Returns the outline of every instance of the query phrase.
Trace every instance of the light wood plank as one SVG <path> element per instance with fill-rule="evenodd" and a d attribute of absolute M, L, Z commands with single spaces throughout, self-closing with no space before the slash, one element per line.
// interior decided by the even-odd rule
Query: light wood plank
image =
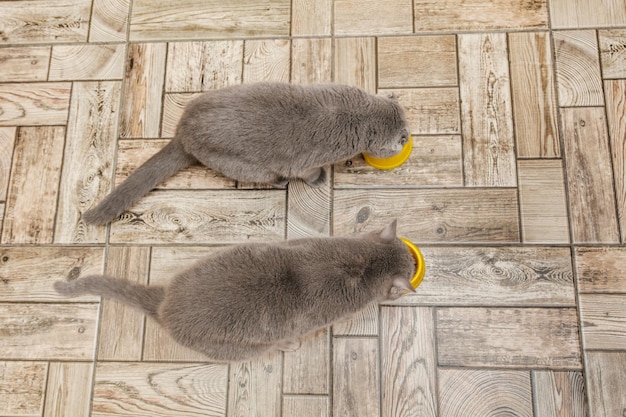
<path fill-rule="evenodd" d="M 610 30 L 599 30 L 598 32 L 602 73 L 604 79 L 609 79 L 626 78 L 626 29 L 614 29 Z"/>
<path fill-rule="evenodd" d="M 104 198 L 111 190 L 111 181 L 116 143 L 119 107 L 121 92 L 121 83 L 113 81 L 106 82 L 75 82 L 73 88 L 60 188 L 54 239 L 56 243 L 104 243 L 106 239 L 105 228 L 85 224 L 81 217 L 84 212 L 92 208 Z"/>
<path fill-rule="evenodd" d="M 600 106 L 604 104 L 602 93 L 602 86 L 596 34 L 592 29 L 587 31 L 572 31 L 554 32 L 553 36 L 555 44 L 556 74 L 560 106 Z"/>
<path fill-rule="evenodd" d="M 459 36 L 459 61 L 460 83 L 461 115 L 463 125 L 465 182 L 469 186 L 516 186 L 515 156 L 506 36 L 502 34 L 469 34 Z"/>
<path fill-rule="evenodd" d="M 115 243 L 131 242 L 136 243 L 236 243 L 244 241 L 282 240 L 284 236 L 285 222 L 285 192 L 280 190 L 219 190 L 215 191 L 178 191 L 156 192 L 144 198 L 119 220 L 111 225 L 110 242 Z"/>
<path fill-rule="evenodd" d="M 626 249 L 619 247 L 595 247 L 585 248 L 577 247 L 575 250 L 575 260 L 578 282 L 578 290 L 582 293 L 626 293 L 626 275 L 623 274 L 626 269 Z"/>
<path fill-rule="evenodd" d="M 53 81 L 74 80 L 101 80 L 120 79 L 123 77 L 125 58 L 125 44 L 103 44 L 95 45 L 83 44 L 81 45 L 56 45 L 52 47 L 52 55 L 50 63 L 50 67 L 49 80 Z"/>
<path fill-rule="evenodd" d="M 132 10 L 130 32 L 130 41 L 149 40 L 206 39 L 229 37 L 232 38 L 280 36 L 288 36 L 290 29 L 290 10 L 291 2 L 287 0 L 240 0 L 235 3 L 225 3 L 220 0 L 207 0 L 199 2 L 195 0 L 184 0 L 173 3 L 165 0 L 134 0 Z"/>
<path fill-rule="evenodd" d="M 291 36 L 327 36 L 331 35 L 332 0 L 293 0 L 291 7 Z"/>
<path fill-rule="evenodd" d="M 63 302 L 73 302 L 98 301 L 95 296 L 85 296 L 74 298 L 67 298 L 60 295 L 53 289 L 52 282 L 63 279 L 70 280 L 75 279 L 82 275 L 95 274 L 102 274 L 104 269 L 104 249 L 93 247 L 34 247 L 5 247 L 0 248 L 0 279 L 4 285 L 0 286 L 0 300 L 12 302 L 50 302 L 63 300 Z"/>
<path fill-rule="evenodd" d="M 2 235 L 2 243 L 52 243 L 54 222 L 63 152 L 65 129 L 59 125 L 51 127 L 41 127 L 19 128 L 15 144 L 14 154 Z"/>
<path fill-rule="evenodd" d="M 507 415 L 519 417 L 533 417 L 531 385 L 529 372 L 522 371 L 440 369 L 439 374 L 440 396 L 440 417 L 490 416 L 501 415 Z"/>
<path fill-rule="evenodd" d="M 562 160 L 518 160 L 518 177 L 522 234 L 522 241 L 528 243 L 569 243 L 569 224 L 562 164 Z"/>
<path fill-rule="evenodd" d="M 456 38 L 451 35 L 440 35 L 442 36 L 380 37 L 377 46 L 379 88 L 416 87 L 430 87 L 457 86 Z"/>
<path fill-rule="evenodd" d="M 98 356 L 98 360 L 140 360 L 142 351 L 142 341 L 144 330 L 144 317 L 143 313 L 119 302 L 104 298 L 101 303 L 101 317 Z M 147 284 L 149 267 L 150 248 L 144 247 L 110 247 L 108 251 L 106 274 L 140 284 Z"/>
<path fill-rule="evenodd" d="M 284 353 L 283 386 L 283 393 L 290 394 L 329 394 L 329 370 L 330 350 L 329 329 L 324 328 L 311 335 L 308 336 L 302 340 L 300 348 L 295 351 Z"/>
<path fill-rule="evenodd" d="M 579 298 L 583 340 L 586 349 L 623 349 L 626 344 L 626 295 L 602 294 L 581 294 Z"/>
<path fill-rule="evenodd" d="M 90 42 L 108 42 L 125 41 L 127 36 L 128 24 L 128 18 L 130 6 L 130 0 L 93 0 L 91 21 L 89 38 Z"/>
<path fill-rule="evenodd" d="M 390 304 L 465 306 L 498 306 L 575 307 L 575 290 L 569 248 L 563 248 L 532 246 L 522 247 L 429 247 L 420 246 L 426 262 L 426 277 L 415 293 L 406 295 L 396 300 Z"/>
<path fill-rule="evenodd" d="M 22 362 L 12 361 L 10 362 L 0 362 L 0 414 L 8 416 L 40 416 L 43 409 L 43 403 L 45 392 L 46 377 L 48 369 L 48 364 L 44 362 Z"/>
<path fill-rule="evenodd" d="M 226 401 L 228 378 L 228 366 L 219 364 L 133 363 L 102 362 L 97 364 L 96 369 L 92 411 L 91 416 L 95 417 L 124 416 L 169 416 L 173 415 L 182 417 L 201 416 L 224 417 L 226 410 Z"/>
<path fill-rule="evenodd" d="M 168 44 L 168 52 L 166 68 L 165 91 L 170 92 L 195 92 L 211 90 L 242 83 L 243 41 L 239 40 L 225 41 L 187 42 L 174 42 Z"/>
<path fill-rule="evenodd" d="M 165 93 L 163 100 L 163 117 L 161 129 L 161 137 L 166 138 L 172 138 L 175 136 L 176 128 L 187 104 L 202 93 Z"/>
<path fill-rule="evenodd" d="M 590 417 L 606 417 L 619 416 L 626 408 L 626 392 L 623 388 L 626 384 L 626 352 L 595 352 L 591 351 L 586 353 L 586 376 L 589 399 Z"/>
<path fill-rule="evenodd" d="M 610 142 L 610 148 L 612 157 L 617 208 L 618 212 L 618 220 L 622 234 L 622 243 L 626 243 L 626 80 L 605 81 L 606 109 Z"/>
<path fill-rule="evenodd" d="M 363 37 L 361 38 L 338 38 L 334 40 L 334 82 L 360 87 L 370 93 L 376 93 L 376 42 L 374 37 Z"/>
<path fill-rule="evenodd" d="M 333 338 L 333 405 L 332 416 L 378 416 L 380 411 L 379 396 L 380 383 L 379 378 L 378 340 L 373 338 Z"/>
<path fill-rule="evenodd" d="M 166 52 L 166 43 L 131 43 L 128 47 L 128 60 L 126 66 L 125 86 L 120 128 L 120 136 L 124 138 L 139 137 L 159 137 L 159 124 L 161 117 L 161 107 L 165 68 Z"/>
<path fill-rule="evenodd" d="M 81 417 L 89 415 L 91 394 L 93 367 L 92 363 L 71 363 L 51 362 L 50 367 L 47 384 L 44 417 L 56 417 L 60 416 L 69 417 Z"/>
<path fill-rule="evenodd" d="M 389 307 L 381 307 L 381 366 L 382 416 L 387 417 L 410 415 L 429 417 L 434 417 L 438 415 L 437 406 L 436 355 L 435 350 L 433 309 L 429 308 Z"/>
<path fill-rule="evenodd" d="M 442 31 L 457 31 L 526 28 L 547 28 L 548 22 L 547 0 L 541 0 L 530 2 L 522 0 L 493 0 L 486 5 L 483 0 L 443 0 L 439 1 L 425 0 L 414 0 L 414 20 L 415 32 Z"/>
<path fill-rule="evenodd" d="M 86 41 L 90 16 L 91 0 L 71 0 L 60 2 L 56 1 L 52 2 L 46 0 L 8 1 L 0 1 L 0 16 L 3 16 L 3 26 L 1 30 L 2 41 L 8 44 L 82 42 Z"/>
<path fill-rule="evenodd" d="M 388 90 L 379 90 L 380 93 L 393 93 L 404 108 L 408 120 L 411 133 L 416 134 L 441 134 L 460 133 L 461 129 L 461 123 L 459 118 L 460 108 L 459 96 L 457 88 L 443 87 L 439 88 L 398 89 Z"/>
<path fill-rule="evenodd" d="M 463 186 L 462 163 L 462 146 L 461 137 L 456 135 L 449 136 L 413 136 L 413 150 L 410 157 L 401 167 L 388 171 L 378 170 L 366 164 L 362 156 L 358 156 L 341 164 L 336 164 L 334 168 L 334 188 L 389 187 L 422 187 L 443 186 L 454 187 Z"/>
<path fill-rule="evenodd" d="M 283 368 L 280 351 L 273 351 L 262 357 L 251 361 L 234 364 L 230 367 L 228 408 L 227 417 L 253 417 L 259 415 L 270 417 L 281 417 L 281 373 Z"/>
<path fill-rule="evenodd" d="M 378 336 L 379 326 L 379 307 L 378 303 L 371 303 L 363 310 L 348 318 L 333 324 L 332 329 L 334 336 Z"/>
<path fill-rule="evenodd" d="M 200 362 L 207 361 L 207 357 L 201 353 L 181 345 L 172 338 L 169 333 L 153 320 L 146 320 L 145 325 L 143 352 L 143 361 L 149 361 L 172 362 Z"/>
<path fill-rule="evenodd" d="M 98 309 L 98 304 L 0 304 L 0 354 L 3 359 L 67 360 L 93 360 L 97 327 Z"/>
<path fill-rule="evenodd" d="M 33 81 L 46 81 L 51 50 L 50 46 L 30 46 L 18 47 L 4 47 L 0 48 L 0 82 Z"/>
<path fill-rule="evenodd" d="M 289 82 L 291 70 L 290 63 L 291 45 L 289 40 L 281 39 L 277 40 L 246 40 L 244 44 L 243 81 L 249 83 L 267 81 Z"/>
<path fill-rule="evenodd" d="M 319 188 L 313 188 L 300 181 L 291 182 L 288 187 L 287 206 L 287 238 L 295 238 L 315 236 L 328 236 L 330 233 L 330 226 L 332 185 L 330 179 L 325 185 Z"/>
<path fill-rule="evenodd" d="M 619 236 L 612 171 L 604 108 L 563 108 L 561 112 L 565 150 L 570 209 L 572 220 L 573 239 L 575 243 L 618 242 Z"/>
<path fill-rule="evenodd" d="M 413 32 L 412 11 L 412 0 L 381 0 L 374 2 L 369 2 L 365 3 L 357 0 L 335 0 L 333 17 L 334 19 L 334 35 L 359 35 L 398 34 L 407 34 Z"/>
<path fill-rule="evenodd" d="M 558 29 L 565 28 L 580 28 L 593 27 L 622 26 L 626 24 L 626 6 L 622 0 L 598 0 L 591 2 L 584 0 L 550 0 L 552 28 Z"/>
<path fill-rule="evenodd" d="M 10 172 L 17 129 L 16 127 L 0 127 L 0 201 L 6 201 L 7 191 L 9 183 Z"/>
<path fill-rule="evenodd" d="M 533 387 L 533 394 L 536 406 L 535 411 L 535 417 L 587 417 L 587 403 L 584 379 L 582 372 L 532 371 Z"/>
<path fill-rule="evenodd" d="M 332 40 L 328 38 L 318 39 L 311 39 L 307 38 L 303 39 L 297 38 L 293 38 L 291 44 L 291 82 L 302 84 L 321 83 L 327 83 L 332 81 Z M 312 3 L 317 4 L 320 2 L 313 2 Z"/>
<path fill-rule="evenodd" d="M 438 242 L 519 242 L 519 231 L 516 189 L 439 189 L 381 190 L 373 189 L 364 194 L 361 190 L 335 190 L 333 210 L 333 233 L 339 235 L 362 231 L 381 230 L 393 217 L 398 219 L 400 234 L 418 243 Z"/>
<path fill-rule="evenodd" d="M 578 320 L 575 308 L 540 309 L 536 308 L 441 308 L 437 310 L 438 364 L 448 366 L 475 366 L 540 368 L 581 369 L 581 355 L 578 334 Z"/>
<path fill-rule="evenodd" d="M 325 396 L 288 396 L 283 396 L 282 415 L 286 417 L 288 416 L 309 417 L 330 417 L 329 404 L 329 399 Z"/>
<path fill-rule="evenodd" d="M 510 33 L 508 37 L 510 52 L 510 66 L 512 94 L 515 123 L 515 133 L 518 157 L 552 158 L 560 156 L 560 148 L 557 115 L 556 96 L 556 90 L 553 73 L 551 41 L 549 34 L 545 32 L 535 32 L 533 33 Z"/>
<path fill-rule="evenodd" d="M 13 126 L 50 125 L 61 125 L 67 122 L 71 85 L 67 82 L 48 83 L 0 84 L 0 126 Z"/>

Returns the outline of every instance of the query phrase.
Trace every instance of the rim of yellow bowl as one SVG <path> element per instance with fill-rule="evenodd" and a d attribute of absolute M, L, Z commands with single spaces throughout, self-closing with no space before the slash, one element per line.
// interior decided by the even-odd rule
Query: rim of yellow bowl
<path fill-rule="evenodd" d="M 413 141 L 411 135 L 409 135 L 407 142 L 403 147 L 401 151 L 397 154 L 387 158 L 379 158 L 369 155 L 365 153 L 362 154 L 364 159 L 367 164 L 377 169 L 382 170 L 389 170 L 394 169 L 402 165 L 410 157 L 412 150 L 413 145 Z"/>
<path fill-rule="evenodd" d="M 424 258 L 421 252 L 417 246 L 409 240 L 404 238 L 400 238 L 402 242 L 406 245 L 409 251 L 415 260 L 416 266 L 416 270 L 414 275 L 411 279 L 410 282 L 413 288 L 417 288 L 422 282 L 424 278 L 426 269 Z"/>

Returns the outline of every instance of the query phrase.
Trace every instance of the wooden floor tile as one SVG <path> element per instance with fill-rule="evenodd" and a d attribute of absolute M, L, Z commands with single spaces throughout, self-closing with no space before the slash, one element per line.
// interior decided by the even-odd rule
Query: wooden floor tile
<path fill-rule="evenodd" d="M 366 308 L 352 316 L 333 324 L 332 329 L 333 336 L 378 336 L 379 328 L 379 303 L 371 303 Z"/>
<path fill-rule="evenodd" d="M 585 293 L 612 293 L 610 292 L 626 293 L 626 277 L 623 272 L 626 268 L 626 248 L 616 247 L 577 247 L 575 250 L 575 261 L 577 270 L 578 284 L 578 291 Z"/>
<path fill-rule="evenodd" d="M 145 361 L 174 362 L 203 362 L 209 360 L 205 355 L 182 345 L 175 341 L 169 333 L 155 321 L 151 319 L 146 319 L 145 324 L 142 358 Z"/>
<path fill-rule="evenodd" d="M 71 86 L 70 82 L 55 82 L 53 83 L 12 83 L 0 84 L 0 126 L 64 125 L 67 121 Z"/>
<path fill-rule="evenodd" d="M 131 3 L 130 0 L 92 0 L 92 12 L 90 24 L 89 37 L 89 42 L 108 42 L 125 41 L 127 36 L 128 24 L 128 17 Z"/>
<path fill-rule="evenodd" d="M 243 81 L 249 83 L 265 81 L 286 82 L 290 82 L 291 67 L 290 69 L 291 49 L 291 45 L 289 40 L 280 39 L 278 40 L 246 40 L 244 46 Z"/>
<path fill-rule="evenodd" d="M 626 383 L 626 352 L 587 352 L 586 357 L 586 374 L 589 399 L 590 417 L 605 417 L 618 416 L 623 413 L 626 408 L 626 392 L 623 388 Z"/>
<path fill-rule="evenodd" d="M 561 416 L 580 417 L 588 417 L 588 407 L 584 379 L 582 372 L 532 371 L 533 389 L 533 395 L 535 399 L 535 417 L 557 417 Z"/>
<path fill-rule="evenodd" d="M 550 0 L 551 16 L 551 21 L 553 29 L 570 28 L 583 28 L 597 26 L 621 26 L 626 25 L 626 8 L 621 0 L 600 0 L 592 2 L 585 0 Z"/>
<path fill-rule="evenodd" d="M 326 184 L 318 188 L 312 187 L 301 181 L 296 181 L 290 182 L 288 186 L 287 203 L 287 237 L 291 239 L 315 236 L 328 236 L 330 232 L 331 204 L 332 204 L 331 189 L 331 185 L 330 178 Z"/>
<path fill-rule="evenodd" d="M 27 46 L 19 47 L 4 47 L 0 48 L 0 82 L 46 81 L 47 77 L 51 50 L 50 46 Z"/>
<path fill-rule="evenodd" d="M 360 38 L 338 38 L 334 40 L 334 82 L 356 86 L 361 88 L 370 93 L 377 93 L 376 76 L 376 40 L 372 37 L 362 37 Z"/>
<path fill-rule="evenodd" d="M 604 294 L 581 294 L 579 298 L 583 340 L 585 349 L 626 349 L 626 295 Z"/>
<path fill-rule="evenodd" d="M 121 44 L 101 44 L 95 45 L 83 44 L 81 45 L 56 45 L 52 47 L 52 54 L 50 65 L 49 80 L 53 81 L 72 80 L 101 80 L 122 79 L 125 61 L 125 45 Z"/>
<path fill-rule="evenodd" d="M 325 396 L 310 396 L 288 395 L 283 396 L 282 415 L 285 416 L 312 417 L 330 417 L 329 402 L 329 398 Z"/>
<path fill-rule="evenodd" d="M 578 319 L 575 309 L 556 308 L 552 309 L 524 308 L 438 308 L 437 313 L 437 321 L 438 365 L 477 367 L 521 367 L 535 369 L 545 368 L 552 369 L 571 369 L 576 370 L 581 368 L 581 356 L 578 335 Z"/>
<path fill-rule="evenodd" d="M 93 363 L 65 362 L 53 362 L 48 366 L 50 367 L 46 389 L 47 393 L 45 402 L 44 417 L 55 417 L 59 416 L 70 417 L 81 417 L 89 415 L 92 383 L 93 367 Z"/>
<path fill-rule="evenodd" d="M 10 416 L 41 416 L 46 388 L 46 378 L 48 370 L 48 364 L 44 362 L 36 362 L 0 361 L 0 414 Z"/>
<path fill-rule="evenodd" d="M 332 0 L 293 0 L 291 4 L 291 36 L 327 36 L 331 35 L 332 5 Z"/>
<path fill-rule="evenodd" d="M 325 328 L 305 337 L 302 341 L 300 348 L 292 352 L 284 352 L 283 387 L 283 393 L 294 394 L 329 394 L 329 380 L 330 342 L 329 329 Z"/>
<path fill-rule="evenodd" d="M 188 103 L 203 93 L 165 93 L 163 99 L 163 111 L 161 129 L 161 138 L 173 138 L 175 135 L 177 125 Z"/>
<path fill-rule="evenodd" d="M 332 40 L 329 38 L 318 39 L 302 38 L 304 39 L 296 38 L 291 41 L 291 82 L 300 84 L 323 83 L 327 83 L 332 81 Z M 322 2 L 312 1 L 311 4 L 318 4 Z"/>
<path fill-rule="evenodd" d="M 280 352 L 274 351 L 252 361 L 238 363 L 230 365 L 230 371 L 228 391 L 228 410 L 227 417 L 251 416 L 279 416 L 281 404 L 281 372 L 283 368 Z"/>
<path fill-rule="evenodd" d="M 439 374 L 440 396 L 440 417 L 457 417 L 474 416 L 505 415 L 520 417 L 533 417 L 531 385 L 529 373 L 524 371 L 465 370 L 461 369 L 440 369 Z"/>
<path fill-rule="evenodd" d="M 598 34 L 603 79 L 609 79 L 626 78 L 626 29 L 614 29 L 610 30 L 599 30 Z"/>
<path fill-rule="evenodd" d="M 6 201 L 7 190 L 9 183 L 10 172 L 17 129 L 16 127 L 0 127 L 0 201 Z"/>
<path fill-rule="evenodd" d="M 117 362 L 101 362 L 96 367 L 92 412 L 92 417 L 117 416 L 115 417 L 144 415 L 159 416 L 173 415 L 184 417 L 203 415 L 204 416 L 221 417 L 225 415 L 228 377 L 228 369 L 227 365 L 207 364 L 196 364 Z"/>
<path fill-rule="evenodd" d="M 407 34 L 413 32 L 412 11 L 412 0 L 381 0 L 374 2 L 365 3 L 355 0 L 334 0 L 334 35 L 341 35 L 384 34 Z"/>
<path fill-rule="evenodd" d="M 613 80 L 604 82 L 604 89 L 606 97 L 606 109 L 610 143 L 610 148 L 612 157 L 617 208 L 618 212 L 618 220 L 622 236 L 622 243 L 626 242 L 626 80 Z"/>

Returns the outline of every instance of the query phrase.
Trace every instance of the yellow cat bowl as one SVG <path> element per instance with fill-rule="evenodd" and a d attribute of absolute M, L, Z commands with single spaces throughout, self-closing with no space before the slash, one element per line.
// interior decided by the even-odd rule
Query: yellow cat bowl
<path fill-rule="evenodd" d="M 421 252 L 417 246 L 407 239 L 401 238 L 402 242 L 406 245 L 415 260 L 416 266 L 416 271 L 410 282 L 414 289 L 420 285 L 424 278 L 426 269 L 424 258 Z"/>
<path fill-rule="evenodd" d="M 365 153 L 362 154 L 364 159 L 367 164 L 377 169 L 382 170 L 389 170 L 394 169 L 402 165 L 409 157 L 412 151 L 413 144 L 411 135 L 410 134 L 408 140 L 399 153 L 393 156 L 386 158 L 377 158 L 369 155 Z"/>

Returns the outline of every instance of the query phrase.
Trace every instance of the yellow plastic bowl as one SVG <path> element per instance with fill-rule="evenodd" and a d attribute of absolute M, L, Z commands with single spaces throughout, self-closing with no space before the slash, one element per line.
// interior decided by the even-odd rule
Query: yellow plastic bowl
<path fill-rule="evenodd" d="M 413 142 L 410 134 L 408 140 L 399 153 L 391 157 L 387 158 L 377 158 L 369 155 L 365 153 L 362 154 L 367 164 L 377 169 L 382 170 L 389 170 L 394 169 L 402 165 L 409 158 L 412 151 Z"/>
<path fill-rule="evenodd" d="M 421 252 L 417 246 L 407 239 L 401 238 L 402 241 L 407 247 L 415 260 L 416 266 L 416 271 L 410 282 L 414 289 L 420 285 L 424 278 L 426 269 L 424 258 Z"/>

